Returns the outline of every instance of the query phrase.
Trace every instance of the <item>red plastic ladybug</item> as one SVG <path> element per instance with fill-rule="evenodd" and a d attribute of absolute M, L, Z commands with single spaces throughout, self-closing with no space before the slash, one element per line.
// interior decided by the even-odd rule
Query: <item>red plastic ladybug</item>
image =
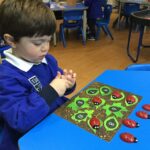
<path fill-rule="evenodd" d="M 148 111 L 150 111 L 150 104 L 146 104 L 142 106 L 142 108 Z"/>
<path fill-rule="evenodd" d="M 133 120 L 129 119 L 124 119 L 122 123 L 126 126 L 130 128 L 140 127 L 138 126 L 140 125 Z"/>
<path fill-rule="evenodd" d="M 92 119 L 91 117 L 90 123 L 91 127 L 95 129 L 98 129 L 100 126 L 100 120 L 98 118 L 94 117 Z"/>
<path fill-rule="evenodd" d="M 132 104 L 136 102 L 134 101 L 136 101 L 134 96 L 130 95 L 128 95 L 126 99 L 126 100 L 128 104 Z"/>
<path fill-rule="evenodd" d="M 136 111 L 136 115 L 141 118 L 144 119 L 150 119 L 150 114 L 149 116 L 146 112 L 142 111 L 138 111 L 137 113 Z"/>
<path fill-rule="evenodd" d="M 114 91 L 112 94 L 112 97 L 115 99 L 123 97 L 122 96 L 120 92 L 118 91 Z"/>
<path fill-rule="evenodd" d="M 99 105 L 101 103 L 101 99 L 98 97 L 94 97 L 92 100 L 92 101 L 95 105 Z"/>
<path fill-rule="evenodd" d="M 130 143 L 134 143 L 138 141 L 137 138 L 136 138 L 131 134 L 126 132 L 121 134 L 120 133 L 120 138 L 124 141 Z"/>

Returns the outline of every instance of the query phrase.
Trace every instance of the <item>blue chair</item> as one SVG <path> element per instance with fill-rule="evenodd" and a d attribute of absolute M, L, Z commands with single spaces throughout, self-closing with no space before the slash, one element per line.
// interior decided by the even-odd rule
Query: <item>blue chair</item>
<path fill-rule="evenodd" d="M 127 26 L 129 22 L 129 18 L 131 14 L 132 13 L 138 11 L 140 11 L 140 5 L 136 3 L 125 3 L 123 7 L 123 15 L 126 19 L 126 24 Z"/>
<path fill-rule="evenodd" d="M 140 5 L 136 3 L 130 3 L 128 2 L 120 5 L 122 5 L 121 9 L 122 7 L 120 14 L 120 22 L 123 16 L 124 17 L 123 20 L 125 17 L 126 25 L 127 26 L 129 22 L 129 18 L 131 14 L 132 13 L 136 11 L 139 11 L 140 9 Z M 113 23 L 113 26 L 112 27 L 114 28 L 118 22 L 118 16 Z"/>
<path fill-rule="evenodd" d="M 96 23 L 97 31 L 96 35 L 96 39 L 99 39 L 100 29 L 101 27 L 103 29 L 104 33 L 110 36 L 113 41 L 113 37 L 110 31 L 108 25 L 109 27 L 110 18 L 112 11 L 112 5 L 107 4 L 107 5 L 104 6 L 104 12 L 103 10 L 104 16 L 104 18 L 97 20 Z"/>
<path fill-rule="evenodd" d="M 140 5 L 135 3 L 125 3 L 123 9 L 124 16 L 125 16 L 129 17 L 131 13 L 136 12 L 134 11 L 139 11 L 140 9 Z"/>
<path fill-rule="evenodd" d="M 150 71 L 150 64 L 131 64 L 133 65 L 129 65 L 125 70 L 130 71 Z"/>
<path fill-rule="evenodd" d="M 86 42 L 85 37 L 83 31 L 83 10 L 70 10 L 68 11 L 64 11 L 63 14 L 63 23 L 60 24 L 60 38 L 63 43 L 63 46 L 66 47 L 65 31 L 65 29 L 78 29 L 79 32 L 77 33 L 82 34 L 82 42 L 85 46 L 85 40 Z"/>

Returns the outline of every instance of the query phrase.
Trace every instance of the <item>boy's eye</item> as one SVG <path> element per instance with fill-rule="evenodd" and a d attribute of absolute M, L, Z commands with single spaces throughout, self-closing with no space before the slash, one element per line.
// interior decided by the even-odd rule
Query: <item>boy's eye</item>
<path fill-rule="evenodd" d="M 49 38 L 45 39 L 37 40 L 33 40 L 32 42 L 35 46 L 39 46 L 43 44 L 44 43 L 49 43 L 51 40 L 51 35 Z"/>
<path fill-rule="evenodd" d="M 41 42 L 34 42 L 33 44 L 37 46 L 39 46 L 43 43 Z"/>

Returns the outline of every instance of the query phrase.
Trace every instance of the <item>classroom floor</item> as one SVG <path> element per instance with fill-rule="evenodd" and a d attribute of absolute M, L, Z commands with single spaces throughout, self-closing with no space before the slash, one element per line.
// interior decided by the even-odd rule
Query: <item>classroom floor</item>
<path fill-rule="evenodd" d="M 102 31 L 100 35 L 100 39 L 97 41 L 87 41 L 85 46 L 82 45 L 81 39 L 77 39 L 76 37 L 76 33 L 71 32 L 67 37 L 67 47 L 63 49 L 63 44 L 59 41 L 58 40 L 57 45 L 55 48 L 52 44 L 51 48 L 49 52 L 57 58 L 59 64 L 62 68 L 73 69 L 77 74 L 77 86 L 76 90 L 73 94 L 73 95 L 79 91 L 81 89 L 87 84 L 94 79 L 100 74 L 106 70 L 108 69 L 123 70 L 127 66 L 132 63 L 132 62 L 127 55 L 126 51 L 128 34 L 128 28 L 122 27 L 120 30 L 116 28 L 114 30 L 112 27 L 112 23 L 115 19 L 118 13 L 114 12 L 113 11 L 111 18 L 110 29 L 114 37 L 113 41 L 108 37 Z M 143 48 L 139 57 L 139 59 L 137 63 L 150 63 L 150 49 L 148 48 Z M 132 37 L 131 44 L 132 50 L 133 48 L 133 53 L 137 46 L 138 40 L 138 32 L 134 32 Z M 146 44 L 150 43 L 150 30 L 149 27 L 144 35 L 144 38 L 143 43 Z"/>

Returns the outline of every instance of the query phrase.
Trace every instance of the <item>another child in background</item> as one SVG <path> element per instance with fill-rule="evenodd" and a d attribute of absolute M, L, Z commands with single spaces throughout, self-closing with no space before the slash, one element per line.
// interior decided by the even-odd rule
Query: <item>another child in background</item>
<path fill-rule="evenodd" d="M 84 4 L 88 7 L 87 14 L 87 22 L 89 29 L 88 39 L 91 40 L 95 40 L 96 34 L 96 29 L 95 24 L 96 26 L 96 20 L 102 18 L 103 18 L 102 5 L 103 7 L 106 3 L 106 0 L 84 0 Z"/>
<path fill-rule="evenodd" d="M 0 117 L 3 121 L 4 125 L 3 128 L 2 139 L 0 142 L 0 150 L 18 150 L 17 142 L 20 137 L 21 136 L 39 122 L 61 105 L 68 100 L 68 99 L 63 96 L 70 93 L 75 89 L 76 75 L 72 70 L 67 71 L 62 69 L 58 67 L 56 59 L 51 55 L 47 54 L 50 48 L 50 41 L 51 37 L 55 31 L 56 27 L 55 18 L 52 11 L 40 0 L 3 0 L 0 6 L 0 35 L 12 48 L 6 51 L 5 50 L 6 59 L 3 60 L 0 66 Z"/>

